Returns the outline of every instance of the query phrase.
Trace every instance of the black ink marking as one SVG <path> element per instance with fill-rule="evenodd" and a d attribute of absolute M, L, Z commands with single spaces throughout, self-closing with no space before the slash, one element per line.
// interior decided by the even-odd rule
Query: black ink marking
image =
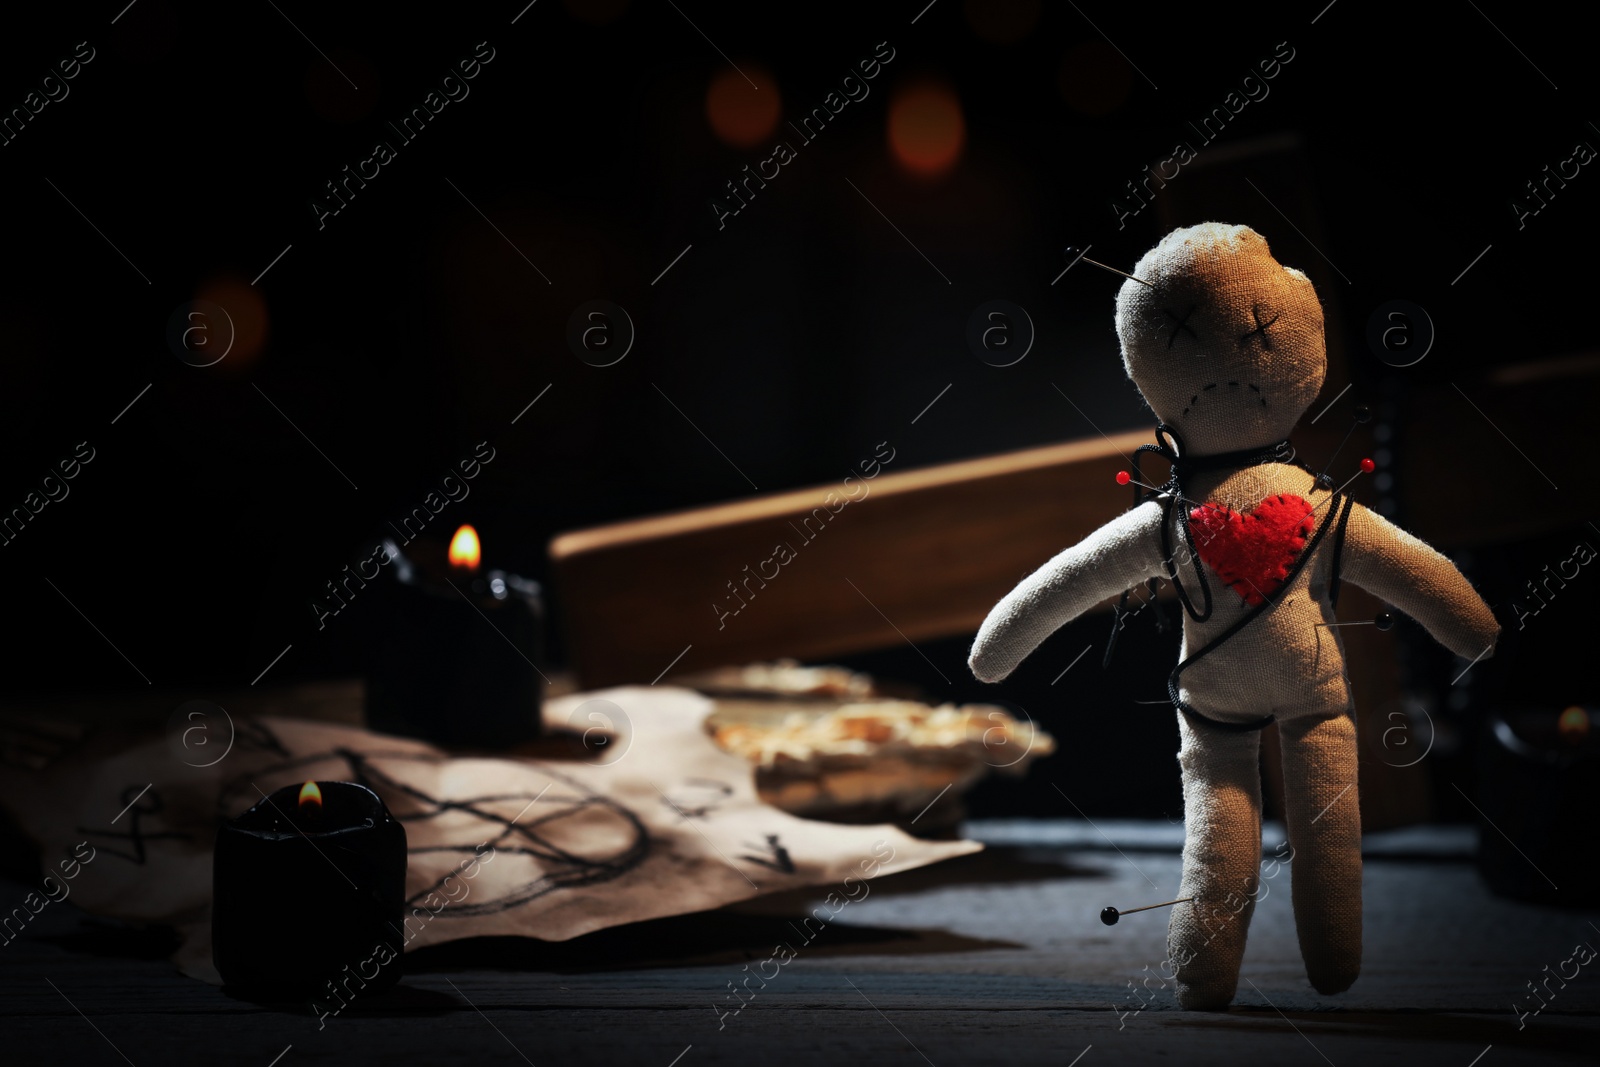
<path fill-rule="evenodd" d="M 249 751 L 253 750 L 270 752 L 287 759 L 291 755 L 277 737 L 267 728 L 255 720 L 241 719 L 235 726 L 235 743 L 240 751 Z"/>
<path fill-rule="evenodd" d="M 157 789 L 138 784 L 126 786 L 121 795 L 129 819 L 128 830 L 124 832 L 115 829 L 97 830 L 79 826 L 77 832 L 111 840 L 127 840 L 131 843 L 132 855 L 104 846 L 104 851 L 140 866 L 145 865 L 147 858 L 146 842 L 159 839 L 190 840 L 191 834 L 174 831 L 145 832 L 142 826 L 142 817 L 159 813 L 164 807 L 164 801 Z"/>
<path fill-rule="evenodd" d="M 684 784 L 688 791 L 694 794 L 702 794 L 696 800 L 686 800 L 681 795 L 677 797 L 661 796 L 661 802 L 677 811 L 684 819 L 695 818 L 705 818 L 710 814 L 719 810 L 720 802 L 734 793 L 732 787 L 726 783 L 715 780 L 700 778 L 685 779 Z M 711 795 L 709 800 L 703 795 L 707 793 Z"/>
<path fill-rule="evenodd" d="M 796 868 L 787 850 L 781 843 L 777 834 L 765 834 L 766 846 L 769 857 L 742 854 L 739 858 L 781 873 L 792 874 L 796 872 Z M 745 847 L 755 849 L 763 847 L 746 843 Z"/>
<path fill-rule="evenodd" d="M 408 849 L 410 854 L 453 852 L 472 858 L 487 843 L 497 856 L 527 856 L 538 860 L 537 877 L 513 886 L 492 899 L 453 902 L 432 917 L 463 918 L 505 912 L 556 891 L 577 889 L 621 878 L 642 866 L 652 848 L 648 831 L 636 813 L 611 798 L 588 790 L 580 781 L 543 766 L 536 771 L 551 781 L 543 788 L 443 800 L 395 779 L 382 768 L 386 764 L 441 764 L 451 758 L 431 751 L 358 751 L 343 746 L 246 771 L 225 784 L 217 800 L 223 817 L 244 807 L 255 791 L 250 783 L 261 778 L 340 778 L 364 784 L 376 792 L 399 822 L 420 822 L 448 816 L 471 821 L 460 831 L 462 844 L 446 843 Z M 604 841 L 592 852 L 552 839 L 548 829 L 570 820 L 581 820 L 588 834 L 568 836 L 574 841 Z M 438 890 L 456 872 L 454 868 L 432 884 L 411 895 L 405 904 L 408 909 Z M 287 752 L 266 725 L 259 725 L 265 747 Z M 482 831 L 487 824 L 491 835 L 486 842 Z"/>
<path fill-rule="evenodd" d="M 702 819 L 717 810 L 720 801 L 733 796 L 733 785 L 707 777 L 686 777 L 683 781 L 690 793 L 699 793 L 699 797 L 694 800 L 686 800 L 680 795 L 676 797 L 662 797 L 660 801 L 687 819 Z M 710 793 L 709 801 L 703 794 Z"/>

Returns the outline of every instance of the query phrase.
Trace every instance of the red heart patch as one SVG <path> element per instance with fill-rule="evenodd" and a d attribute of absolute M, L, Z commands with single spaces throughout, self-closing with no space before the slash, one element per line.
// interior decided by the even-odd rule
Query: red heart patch
<path fill-rule="evenodd" d="M 1312 505 L 1296 495 L 1279 495 L 1265 499 L 1250 512 L 1242 514 L 1217 504 L 1200 505 L 1189 512 L 1190 535 L 1202 560 L 1251 605 L 1260 605 L 1282 585 L 1313 529 Z"/>

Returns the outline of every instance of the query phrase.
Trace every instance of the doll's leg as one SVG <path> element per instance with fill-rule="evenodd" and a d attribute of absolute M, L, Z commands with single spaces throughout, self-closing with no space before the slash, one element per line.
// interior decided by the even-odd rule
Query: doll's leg
<path fill-rule="evenodd" d="M 1193 902 L 1175 905 L 1169 921 L 1168 947 L 1180 1006 L 1188 1010 L 1221 1010 L 1234 996 L 1257 886 L 1261 850 L 1260 817 L 1259 731 L 1234 732 L 1192 723 L 1180 712 L 1181 746 L 1179 756 L 1183 783 L 1186 834 L 1180 897 L 1194 897 Z"/>
<path fill-rule="evenodd" d="M 1360 814 L 1357 783 L 1358 753 L 1352 711 L 1347 706 L 1332 716 L 1279 718 L 1289 840 L 1292 848 L 1292 896 L 1300 947 L 1311 984 L 1323 994 L 1340 993 L 1352 985 L 1360 970 L 1362 928 Z"/>

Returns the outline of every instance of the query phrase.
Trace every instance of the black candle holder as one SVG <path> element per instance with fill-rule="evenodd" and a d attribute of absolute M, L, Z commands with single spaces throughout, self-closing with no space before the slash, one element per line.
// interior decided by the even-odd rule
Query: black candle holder
<path fill-rule="evenodd" d="M 301 804 L 302 785 L 282 787 L 219 829 L 214 857 L 212 930 L 214 963 L 227 987 L 251 995 L 288 998 L 323 996 L 328 988 L 385 988 L 400 978 L 407 857 L 406 832 L 374 792 L 356 782 L 317 782 L 321 803 Z"/>
<path fill-rule="evenodd" d="M 496 568 L 463 573 L 444 565 L 444 546 L 418 539 L 408 553 L 390 540 L 383 544 L 391 559 L 392 579 L 379 584 L 369 624 L 366 721 L 373 730 L 415 737 L 445 746 L 502 749 L 539 737 L 542 678 L 536 665 L 542 654 L 544 612 L 540 584 Z"/>
<path fill-rule="evenodd" d="M 1480 873 L 1492 891 L 1500 895 L 1543 904 L 1591 907 L 1600 905 L 1600 884 L 1593 876 L 1593 840 L 1596 825 L 1600 825 L 1600 714 L 1590 708 L 1573 708 L 1563 715 L 1554 709 L 1522 709 L 1489 715 L 1481 750 L 1476 802 L 1480 810 L 1478 861 Z"/>

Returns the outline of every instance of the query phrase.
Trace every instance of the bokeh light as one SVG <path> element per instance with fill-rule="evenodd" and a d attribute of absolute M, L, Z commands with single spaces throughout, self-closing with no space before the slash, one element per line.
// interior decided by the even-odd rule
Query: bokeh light
<path fill-rule="evenodd" d="M 1132 85 L 1133 74 L 1127 61 L 1110 46 L 1099 40 L 1091 40 L 1070 49 L 1064 58 L 1058 74 L 1058 85 L 1065 102 L 1074 110 L 1086 116 L 1097 117 L 1109 114 L 1119 108 L 1127 101 Z"/>
<path fill-rule="evenodd" d="M 707 90 L 706 103 L 707 118 L 717 137 L 727 144 L 739 148 L 750 148 L 767 142 L 780 121 L 782 101 L 775 78 L 763 68 L 742 62 L 737 70 L 729 66 L 721 69 L 712 80 Z M 759 88 L 752 88 L 752 80 Z"/>
<path fill-rule="evenodd" d="M 225 309 L 233 328 L 233 342 L 226 357 L 216 365 L 216 369 L 231 372 L 241 371 L 252 365 L 264 347 L 268 331 L 268 312 L 260 290 L 238 277 L 222 276 L 207 280 L 197 288 L 193 298 L 215 304 Z"/>
<path fill-rule="evenodd" d="M 932 179 L 945 175 L 957 163 L 965 143 L 965 123 L 958 97 L 946 83 L 933 81 L 916 81 L 897 87 L 891 99 L 888 112 L 888 140 L 895 159 L 903 168 L 918 177 Z"/>
<path fill-rule="evenodd" d="M 1040 0 L 966 0 L 964 8 L 967 21 L 977 35 L 990 43 L 1004 45 L 1014 44 L 1027 35 L 1037 23 L 1041 8 Z"/>

